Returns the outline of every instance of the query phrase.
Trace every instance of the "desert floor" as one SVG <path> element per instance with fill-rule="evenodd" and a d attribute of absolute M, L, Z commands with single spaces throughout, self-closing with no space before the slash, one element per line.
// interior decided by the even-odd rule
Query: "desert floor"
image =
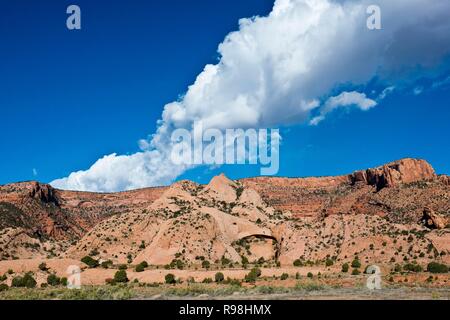
<path fill-rule="evenodd" d="M 246 269 L 182 270 L 148 269 L 142 272 L 137 272 L 130 267 L 127 271 L 128 283 L 105 284 L 105 279 L 111 279 L 118 270 L 114 268 L 104 269 L 100 267 L 91 269 L 84 267 L 80 275 L 81 289 L 69 289 L 61 285 L 51 286 L 47 284 L 47 277 L 51 274 L 56 274 L 61 277 L 67 277 L 66 269 L 72 265 L 78 265 L 79 261 L 68 259 L 45 260 L 48 271 L 39 270 L 40 260 L 0 261 L 0 274 L 8 274 L 5 282 L 9 288 L 0 292 L 0 299 L 87 299 L 91 300 L 130 299 L 139 300 L 172 299 L 238 299 L 249 300 L 272 299 L 293 299 L 297 300 L 314 299 L 412 299 L 416 300 L 425 299 L 450 299 L 450 273 L 432 274 L 428 272 L 388 272 L 387 267 L 381 276 L 381 290 L 368 290 L 367 285 L 368 275 L 363 273 L 356 275 L 341 272 L 338 267 L 299 267 L 261 268 L 261 274 L 254 283 L 244 281 L 244 277 L 250 270 Z M 31 271 L 37 283 L 36 288 L 29 289 L 10 287 L 13 277 L 22 275 Z M 234 281 L 218 283 L 214 282 L 216 272 L 222 272 L 225 279 L 229 278 Z M 171 285 L 165 283 L 165 276 L 170 273 L 174 275 L 177 283 Z M 211 283 L 204 283 L 205 279 L 210 279 Z"/>

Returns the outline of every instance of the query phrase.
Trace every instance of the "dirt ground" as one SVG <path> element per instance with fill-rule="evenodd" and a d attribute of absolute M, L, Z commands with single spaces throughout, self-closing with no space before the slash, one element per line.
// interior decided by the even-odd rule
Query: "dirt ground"
<path fill-rule="evenodd" d="M 403 299 L 419 300 L 450 299 L 450 274 L 432 274 L 428 272 L 411 273 L 407 272 L 391 273 L 388 268 L 383 268 L 380 291 L 367 289 L 368 274 L 353 275 L 344 273 L 336 267 L 299 267 L 261 268 L 261 274 L 254 283 L 243 280 L 251 269 L 177 270 L 156 269 L 151 267 L 143 272 L 136 272 L 131 266 L 125 271 L 129 282 L 112 285 L 105 284 L 105 280 L 114 278 L 117 268 L 105 269 L 101 267 L 90 269 L 77 260 L 65 259 L 45 260 L 47 270 L 40 270 L 39 265 L 42 261 L 38 259 L 30 260 L 0 261 L 0 275 L 6 275 L 6 279 L 2 282 L 10 288 L 0 292 L 0 299 L 86 299 L 90 300 L 103 299 L 136 299 L 140 300 L 171 299 L 192 299 L 263 300 L 267 299 L 298 300 L 308 300 L 335 299 L 339 300 L 358 299 L 392 300 Z M 53 287 L 47 285 L 47 277 L 51 274 L 56 274 L 60 277 L 68 277 L 67 270 L 71 266 L 80 266 L 81 290 L 71 290 L 61 285 Z M 35 289 L 11 288 L 12 279 L 31 271 L 37 284 Z M 176 283 L 172 285 L 165 283 L 165 277 L 168 273 L 175 275 Z M 219 272 L 223 273 L 225 281 L 221 283 L 214 283 L 215 275 Z M 203 283 L 209 278 L 211 283 Z"/>

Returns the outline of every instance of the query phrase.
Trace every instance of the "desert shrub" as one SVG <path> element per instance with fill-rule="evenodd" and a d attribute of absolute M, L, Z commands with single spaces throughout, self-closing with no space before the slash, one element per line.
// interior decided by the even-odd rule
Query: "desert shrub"
<path fill-rule="evenodd" d="M 241 195 L 244 190 L 245 189 L 241 186 L 240 186 L 236 188 L 236 195 L 238 199 L 239 199 Z"/>
<path fill-rule="evenodd" d="M 23 284 L 23 277 L 19 276 L 13 278 L 11 283 L 11 287 L 21 287 L 25 286 Z"/>
<path fill-rule="evenodd" d="M 255 267 L 256 268 L 252 268 L 251 271 L 252 272 L 254 272 L 258 278 L 259 277 L 260 277 L 262 273 L 260 269 Z"/>
<path fill-rule="evenodd" d="M 222 256 L 221 261 L 222 266 L 225 266 L 230 264 L 231 263 L 231 259 L 230 261 L 229 259 L 224 257 L 225 256 Z"/>
<path fill-rule="evenodd" d="M 0 276 L 0 282 L 3 281 L 7 280 L 7 277 L 5 273 L 4 275 Z"/>
<path fill-rule="evenodd" d="M 35 288 L 37 284 L 37 283 L 33 277 L 34 276 L 30 273 L 26 273 L 23 278 L 23 281 L 24 287 L 29 288 Z"/>
<path fill-rule="evenodd" d="M 68 279 L 66 277 L 62 277 L 60 280 L 61 285 L 66 286 L 67 286 L 68 282 Z"/>
<path fill-rule="evenodd" d="M 331 259 L 327 259 L 325 263 L 326 266 L 328 267 L 333 265 L 333 260 Z"/>
<path fill-rule="evenodd" d="M 209 269 L 210 267 L 210 262 L 206 260 L 202 261 L 202 267 L 206 269 Z"/>
<path fill-rule="evenodd" d="M 1 284 L 0 285 L 0 292 L 1 292 L 5 291 L 9 289 L 8 285 L 7 285 L 3 283 Z"/>
<path fill-rule="evenodd" d="M 184 262 L 182 260 L 178 259 L 173 259 L 170 264 L 170 266 L 169 264 L 170 269 L 180 269 L 180 270 L 184 268 Z"/>
<path fill-rule="evenodd" d="M 341 271 L 345 273 L 347 273 L 349 271 L 349 267 L 348 263 L 344 263 L 342 266 L 342 267 Z"/>
<path fill-rule="evenodd" d="M 428 271 L 432 273 L 446 273 L 450 270 L 449 269 L 446 265 L 435 262 L 430 262 L 427 267 L 427 271 Z"/>
<path fill-rule="evenodd" d="M 91 256 L 97 256 L 99 253 L 98 249 L 96 248 L 95 248 L 88 254 Z"/>
<path fill-rule="evenodd" d="M 353 268 L 360 268 L 361 266 L 361 265 L 360 261 L 356 258 L 352 261 L 351 266 Z"/>
<path fill-rule="evenodd" d="M 168 284 L 175 284 L 176 282 L 175 276 L 172 274 L 170 273 L 166 275 L 165 278 L 165 282 Z"/>
<path fill-rule="evenodd" d="M 213 282 L 214 281 L 210 278 L 206 278 L 201 282 L 204 283 L 208 284 Z"/>
<path fill-rule="evenodd" d="M 296 259 L 293 263 L 294 266 L 298 267 L 302 266 L 302 263 L 300 259 Z"/>
<path fill-rule="evenodd" d="M 403 270 L 405 271 L 414 272 L 422 272 L 423 270 L 423 269 L 420 265 L 416 264 L 408 263 L 403 266 Z"/>
<path fill-rule="evenodd" d="M 18 276 L 12 279 L 11 287 L 18 287 L 35 288 L 37 283 L 36 282 L 31 273 L 28 273 L 23 276 L 24 277 Z"/>
<path fill-rule="evenodd" d="M 397 272 L 401 272 L 402 270 L 402 266 L 398 264 L 396 264 L 394 268 L 394 271 Z"/>
<path fill-rule="evenodd" d="M 232 286 L 240 286 L 238 287 L 242 286 L 242 284 L 240 280 L 236 279 L 231 279 L 227 280 L 228 284 Z"/>
<path fill-rule="evenodd" d="M 114 281 L 117 283 L 125 283 L 129 281 L 127 274 L 125 270 L 120 270 L 116 272 L 114 276 Z"/>
<path fill-rule="evenodd" d="M 147 266 L 148 268 L 148 263 L 144 261 L 142 262 L 136 266 L 135 271 L 138 272 L 142 272 L 144 271 Z"/>
<path fill-rule="evenodd" d="M 261 270 L 258 268 L 253 268 L 245 277 L 245 281 L 248 282 L 255 282 L 257 279 L 261 274 Z"/>
<path fill-rule="evenodd" d="M 309 278 L 313 278 L 313 274 L 310 272 L 308 272 L 307 277 Z"/>
<path fill-rule="evenodd" d="M 360 271 L 359 270 L 355 268 L 356 269 L 353 269 L 351 274 L 354 275 L 359 275 L 360 273 Z"/>
<path fill-rule="evenodd" d="M 81 259 L 81 262 L 85 263 L 90 268 L 95 268 L 99 266 L 99 262 L 91 257 L 90 256 L 86 256 Z"/>
<path fill-rule="evenodd" d="M 118 269 L 121 270 L 127 270 L 127 265 L 126 264 L 122 264 L 118 266 Z"/>
<path fill-rule="evenodd" d="M 54 274 L 52 274 L 47 277 L 47 284 L 52 285 L 50 286 L 55 286 L 60 285 L 61 281 L 61 279 L 57 276 Z"/>
<path fill-rule="evenodd" d="M 140 264 L 139 264 L 135 267 L 135 271 L 138 272 L 142 272 L 146 269 Z"/>
<path fill-rule="evenodd" d="M 103 261 L 101 264 L 102 267 L 106 269 L 107 269 L 113 265 L 113 262 L 110 260 L 105 260 L 107 261 Z"/>
<path fill-rule="evenodd" d="M 286 273 L 283 273 L 280 278 L 282 280 L 287 280 L 289 277 L 290 276 Z"/>
<path fill-rule="evenodd" d="M 224 280 L 224 274 L 221 272 L 217 272 L 215 275 L 215 281 L 218 282 L 223 282 Z"/>
<path fill-rule="evenodd" d="M 45 262 L 41 262 L 43 263 L 39 264 L 38 268 L 40 268 L 38 269 L 45 272 L 48 271 L 48 268 Z"/>

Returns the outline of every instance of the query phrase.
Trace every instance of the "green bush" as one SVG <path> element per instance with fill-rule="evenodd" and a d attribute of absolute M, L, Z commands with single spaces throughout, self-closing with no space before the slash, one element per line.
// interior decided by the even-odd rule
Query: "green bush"
<path fill-rule="evenodd" d="M 31 273 L 28 273 L 24 275 L 23 279 L 24 287 L 29 288 L 35 288 L 37 284 L 37 283 L 33 277 Z"/>
<path fill-rule="evenodd" d="M 96 256 L 100 253 L 97 248 L 95 248 L 92 250 L 91 251 L 89 255 L 92 256 Z"/>
<path fill-rule="evenodd" d="M 360 271 L 359 270 L 355 268 L 356 269 L 353 269 L 351 274 L 354 275 L 359 275 L 360 273 Z"/>
<path fill-rule="evenodd" d="M 430 262 L 427 267 L 427 271 L 428 271 L 432 273 L 446 273 L 450 270 L 449 269 L 446 265 L 435 262 Z"/>
<path fill-rule="evenodd" d="M 422 272 L 423 270 L 423 269 L 420 265 L 416 264 L 408 263 L 403 266 L 403 270 L 405 271 L 414 272 Z"/>
<path fill-rule="evenodd" d="M 81 259 L 81 262 L 85 263 L 90 268 L 95 268 L 99 266 L 99 262 L 91 257 L 90 256 L 86 256 Z"/>
<path fill-rule="evenodd" d="M 114 263 L 110 260 L 105 260 L 107 261 L 103 261 L 101 264 L 101 268 L 102 266 L 105 270 L 106 269 L 110 268 L 113 264 Z"/>
<path fill-rule="evenodd" d="M 61 285 L 66 286 L 67 286 L 68 282 L 68 279 L 66 277 L 62 277 L 60 280 Z"/>
<path fill-rule="evenodd" d="M 148 263 L 144 261 L 142 262 L 136 266 L 135 271 L 138 272 L 142 272 L 144 271 L 147 266 L 148 268 Z"/>
<path fill-rule="evenodd" d="M 7 275 L 5 274 L 1 276 L 0 277 L 0 282 L 3 281 L 7 280 Z"/>
<path fill-rule="evenodd" d="M 224 280 L 224 274 L 221 272 L 217 272 L 215 275 L 215 281 L 219 283 L 219 282 L 223 282 Z"/>
<path fill-rule="evenodd" d="M 46 272 L 46 270 L 47 272 L 49 268 L 47 266 L 45 262 L 41 262 L 43 263 L 39 264 L 38 268 L 42 271 Z"/>
<path fill-rule="evenodd" d="M 258 268 L 253 268 L 245 277 L 245 281 L 248 282 L 255 282 L 260 275 L 261 277 L 261 270 Z"/>
<path fill-rule="evenodd" d="M 307 277 L 309 278 L 313 278 L 313 274 L 310 272 L 308 272 Z"/>
<path fill-rule="evenodd" d="M 120 270 L 116 272 L 114 276 L 114 281 L 117 283 L 125 283 L 129 281 L 127 274 L 125 270 Z"/>
<path fill-rule="evenodd" d="M 282 280 L 287 280 L 289 277 L 290 276 L 286 273 L 283 273 L 280 278 Z"/>
<path fill-rule="evenodd" d="M 23 276 L 24 277 L 18 276 L 12 279 L 11 287 L 18 287 L 35 288 L 37 283 L 36 282 L 31 273 L 28 273 Z"/>
<path fill-rule="evenodd" d="M 7 284 L 2 283 L 1 285 L 0 283 L 0 292 L 8 290 L 9 288 Z"/>
<path fill-rule="evenodd" d="M 351 266 L 353 268 L 360 268 L 361 266 L 361 265 L 360 261 L 356 258 L 352 261 Z"/>
<path fill-rule="evenodd" d="M 254 272 L 258 278 L 259 277 L 260 277 L 262 273 L 260 269 L 255 267 L 256 268 L 252 268 L 251 271 L 252 272 Z"/>
<path fill-rule="evenodd" d="M 23 284 L 23 277 L 19 276 L 13 278 L 11 283 L 11 287 L 21 287 L 25 286 Z"/>
<path fill-rule="evenodd" d="M 208 284 L 213 282 L 214 281 L 210 278 L 206 278 L 201 282 L 204 283 Z"/>
<path fill-rule="evenodd" d="M 202 263 L 202 267 L 206 269 L 209 269 L 210 267 L 210 262 L 206 260 L 205 259 Z"/>
<path fill-rule="evenodd" d="M 47 284 L 51 285 L 52 286 L 56 286 L 60 285 L 61 281 L 61 279 L 54 274 L 52 274 L 47 277 Z"/>
<path fill-rule="evenodd" d="M 222 266 L 225 266 L 230 264 L 231 263 L 231 259 L 230 261 L 229 259 L 224 257 L 225 256 L 222 256 L 221 261 Z"/>
<path fill-rule="evenodd" d="M 349 271 L 349 267 L 348 263 L 344 263 L 342 266 L 342 272 L 347 273 Z"/>
<path fill-rule="evenodd" d="M 302 266 L 302 263 L 300 259 L 296 259 L 293 263 L 294 266 L 298 267 Z"/>
<path fill-rule="evenodd" d="M 325 263 L 327 267 L 332 266 L 334 263 L 332 259 L 327 259 Z"/>
<path fill-rule="evenodd" d="M 140 264 L 136 266 L 135 269 L 136 272 L 142 272 L 146 269 Z"/>
<path fill-rule="evenodd" d="M 175 284 L 176 282 L 175 276 L 172 274 L 170 273 L 166 275 L 165 278 L 165 282 L 168 284 Z"/>
<path fill-rule="evenodd" d="M 182 270 L 184 267 L 184 262 L 182 260 L 178 259 L 173 259 L 171 263 L 170 264 L 170 268 L 172 269 L 176 269 L 174 268 Z"/>

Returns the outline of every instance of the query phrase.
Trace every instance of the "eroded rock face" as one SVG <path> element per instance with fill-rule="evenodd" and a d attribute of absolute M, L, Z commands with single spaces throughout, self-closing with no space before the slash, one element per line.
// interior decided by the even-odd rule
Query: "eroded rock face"
<path fill-rule="evenodd" d="M 421 220 L 424 224 L 427 227 L 431 229 L 443 229 L 446 227 L 447 223 L 447 219 L 434 212 L 435 211 L 429 208 L 425 208 L 423 212 L 423 216 Z"/>
<path fill-rule="evenodd" d="M 358 171 L 350 175 L 349 179 L 352 184 L 355 184 L 361 182 L 369 185 L 376 186 L 377 190 L 380 190 L 386 187 L 393 187 L 403 183 L 410 183 L 420 181 L 433 180 L 436 176 L 435 171 L 429 163 L 423 160 L 411 159 L 405 159 L 397 161 L 376 168 L 368 169 L 364 171 Z"/>
<path fill-rule="evenodd" d="M 447 230 L 429 230 L 447 227 L 450 210 L 450 190 L 447 176 L 436 176 L 432 167 L 423 160 L 404 159 L 376 168 L 336 177 L 304 178 L 261 177 L 233 181 L 223 175 L 213 178 L 207 186 L 188 181 L 180 181 L 167 188 L 150 188 L 126 192 L 103 194 L 55 190 L 47 185 L 31 182 L 0 186 L 0 259 L 43 257 L 56 245 L 55 253 L 78 259 L 96 249 L 99 253 L 98 258 L 122 263 L 147 261 L 152 264 L 165 265 L 177 259 L 191 265 L 201 264 L 199 256 L 212 262 L 223 259 L 238 265 L 244 257 L 249 261 L 264 260 L 267 265 L 281 264 L 291 265 L 296 258 L 313 261 L 335 256 L 343 260 L 356 254 L 374 261 L 388 262 L 395 257 L 396 246 L 406 247 L 410 245 L 404 237 L 394 238 L 409 230 L 422 230 L 428 234 L 437 233 L 432 240 L 442 244 L 439 250 L 450 253 L 448 243 L 440 239 Z M 415 252 L 427 250 L 430 243 L 425 239 L 414 238 Z M 429 229 L 419 223 L 424 215 Z M 425 214 L 423 208 L 430 208 Z"/>
<path fill-rule="evenodd" d="M 31 186 L 30 197 L 43 202 L 44 203 L 53 203 L 57 206 L 59 204 L 59 200 L 55 190 L 50 185 L 46 184 L 41 184 L 38 182 L 32 182 Z"/>
<path fill-rule="evenodd" d="M 440 174 L 439 179 L 444 185 L 450 186 L 450 176 L 446 175 L 441 175 Z"/>

